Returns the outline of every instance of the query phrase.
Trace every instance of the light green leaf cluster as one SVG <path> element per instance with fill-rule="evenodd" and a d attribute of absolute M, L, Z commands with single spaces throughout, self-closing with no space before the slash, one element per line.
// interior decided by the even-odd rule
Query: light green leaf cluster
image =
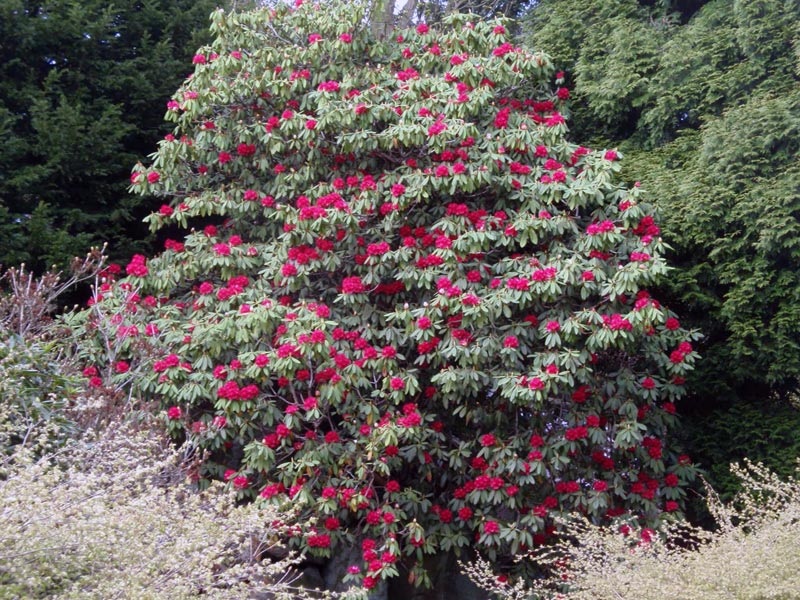
<path fill-rule="evenodd" d="M 63 365 L 54 350 L 54 344 L 27 340 L 22 337 L 0 329 L 0 405 L 4 422 L 0 430 L 0 461 L 12 454 L 18 447 L 39 452 L 50 450 L 63 442 L 76 428 L 74 422 L 66 416 L 67 397 L 79 387 L 78 378 L 62 371 Z"/>

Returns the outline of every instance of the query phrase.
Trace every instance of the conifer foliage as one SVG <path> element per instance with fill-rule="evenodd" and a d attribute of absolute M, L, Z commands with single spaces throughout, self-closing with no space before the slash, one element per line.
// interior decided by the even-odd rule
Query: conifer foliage
<path fill-rule="evenodd" d="M 424 583 L 423 555 L 472 547 L 507 569 L 509 556 L 549 539 L 557 513 L 579 510 L 597 521 L 630 513 L 650 527 L 666 515 L 680 514 L 684 486 L 695 474 L 689 458 L 677 455 L 668 438 L 686 374 L 696 359 L 693 336 L 645 289 L 666 272 L 658 225 L 637 187 L 627 189 L 614 182 L 621 155 L 574 146 L 565 139 L 565 101 L 569 94 L 546 56 L 514 45 L 501 21 L 479 22 L 474 16 L 450 15 L 439 32 L 422 23 L 385 41 L 371 39 L 360 5 L 330 3 L 321 8 L 298 3 L 297 7 L 213 16 L 214 43 L 196 53 L 194 73 L 173 97 L 167 118 L 176 124 L 148 167 L 138 166 L 130 179 L 135 193 L 161 195 L 165 204 L 149 218 L 152 228 L 184 232 L 157 257 L 135 256 L 121 280 L 109 273 L 84 317 L 96 349 L 86 373 L 94 385 L 133 386 L 136 393 L 159 400 L 175 436 L 208 453 L 199 476 L 227 479 L 242 497 L 265 503 L 289 503 L 317 519 L 315 528 L 298 530 L 290 543 L 313 554 L 329 557 L 332 547 L 361 545 L 364 562 L 351 567 L 351 577 L 367 588 L 407 567 L 415 581 Z"/>
<path fill-rule="evenodd" d="M 705 358 L 690 387 L 706 405 L 726 410 L 731 399 L 760 403 L 770 395 L 785 399 L 797 390 L 800 379 L 800 282 L 797 274 L 800 203 L 800 172 L 797 157 L 800 147 L 800 70 L 798 66 L 800 3 L 777 0 L 742 1 L 738 0 L 639 2 L 635 0 L 580 2 L 541 0 L 529 14 L 530 42 L 550 53 L 574 84 L 574 132 L 576 140 L 599 140 L 623 149 L 627 156 L 624 178 L 640 179 L 664 215 L 665 240 L 675 249 L 669 258 L 679 269 L 665 287 L 678 303 L 685 320 L 706 334 L 701 351 Z M 768 466 L 781 470 L 780 460 Z"/>

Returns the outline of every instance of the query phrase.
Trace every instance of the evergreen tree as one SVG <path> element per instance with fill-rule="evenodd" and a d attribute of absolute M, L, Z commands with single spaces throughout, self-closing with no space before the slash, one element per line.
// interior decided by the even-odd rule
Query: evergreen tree
<path fill-rule="evenodd" d="M 573 134 L 580 140 L 595 140 L 624 150 L 627 178 L 640 178 L 664 215 L 664 231 L 676 269 L 668 290 L 692 325 L 704 330 L 703 359 L 692 381 L 696 409 L 712 420 L 719 409 L 720 425 L 731 422 L 725 411 L 749 415 L 762 410 L 766 420 L 776 411 L 773 407 L 730 407 L 732 401 L 763 402 L 796 394 L 800 377 L 800 165 L 800 68 L 798 64 L 800 5 L 796 0 L 715 0 L 708 2 L 658 3 L 623 0 L 574 3 L 562 0 L 542 0 L 531 13 L 528 30 L 535 47 L 553 53 L 557 64 L 575 84 L 573 109 L 576 125 Z M 729 460 L 717 448 L 707 459 L 725 462 L 738 456 L 743 430 L 751 430 L 754 445 L 762 431 L 758 418 L 745 419 L 718 444 L 728 444 Z M 800 419 L 793 408 L 778 413 L 796 424 Z M 774 454 L 773 468 L 781 468 L 779 453 Z"/>
<path fill-rule="evenodd" d="M 90 244 L 109 242 L 113 256 L 129 256 L 147 233 L 138 223 L 149 210 L 148 201 L 125 194 L 130 168 L 165 132 L 161 123 L 167 98 L 186 74 L 186 64 L 192 52 L 207 36 L 208 16 L 217 4 L 212 0 L 127 0 L 113 4 L 96 0 L 55 0 L 51 1 L 7 0 L 0 5 L 0 131 L 5 142 L 0 150 L 0 210 L 3 214 L 4 234 L 0 247 L 0 263 L 15 264 L 24 261 L 38 269 L 65 262 L 72 256 L 84 254 Z"/>

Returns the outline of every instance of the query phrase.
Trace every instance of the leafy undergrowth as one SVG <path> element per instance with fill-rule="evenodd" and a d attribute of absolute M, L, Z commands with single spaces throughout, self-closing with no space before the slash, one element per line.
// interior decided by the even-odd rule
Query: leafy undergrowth
<path fill-rule="evenodd" d="M 0 465 L 0 598 L 236 598 L 249 597 L 254 592 L 272 592 L 274 598 L 309 597 L 293 587 L 291 566 L 295 557 L 281 550 L 278 540 L 287 526 L 286 518 L 269 509 L 235 505 L 232 495 L 221 485 L 198 493 L 186 479 L 192 458 L 172 448 L 157 432 L 120 423 L 96 434 L 88 433 L 58 449 L 37 457 L 28 445 L 16 444 Z M 0 405 L 0 440 L 4 446 L 12 434 L 7 405 Z"/>
<path fill-rule="evenodd" d="M 636 530 L 625 525 L 618 527 L 600 527 L 579 519 L 569 520 L 569 537 L 562 538 L 555 546 L 526 558 L 553 567 L 554 576 L 538 581 L 513 583 L 493 573 L 488 563 L 478 561 L 463 567 L 474 581 L 494 597 L 510 600 L 658 600 L 669 598 L 681 600 L 756 599 L 790 600 L 800 597 L 800 500 L 800 480 L 795 476 L 783 480 L 762 465 L 745 461 L 744 466 L 732 464 L 731 473 L 741 481 L 742 490 L 732 503 L 724 503 L 709 487 L 707 501 L 718 527 L 712 532 L 681 523 L 667 524 L 662 531 Z"/>

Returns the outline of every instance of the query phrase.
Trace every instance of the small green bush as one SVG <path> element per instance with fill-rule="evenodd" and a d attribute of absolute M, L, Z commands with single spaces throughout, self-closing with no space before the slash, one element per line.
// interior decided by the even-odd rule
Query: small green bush
<path fill-rule="evenodd" d="M 0 413 L 0 458 L 9 456 L 17 446 L 37 447 L 41 450 L 58 443 L 75 431 L 75 424 L 68 417 L 66 411 L 69 397 L 78 389 L 76 378 L 65 371 L 63 362 L 55 351 L 53 343 L 27 340 L 19 335 L 0 330 Z"/>

